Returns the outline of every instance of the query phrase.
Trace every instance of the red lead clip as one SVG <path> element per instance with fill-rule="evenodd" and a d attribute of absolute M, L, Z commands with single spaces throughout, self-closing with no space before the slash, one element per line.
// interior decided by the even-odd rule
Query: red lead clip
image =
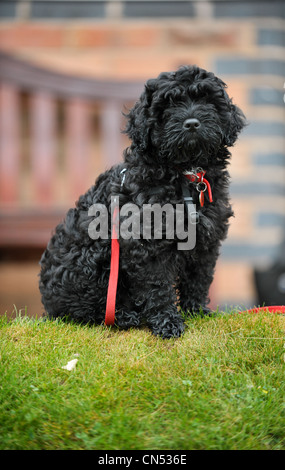
<path fill-rule="evenodd" d="M 199 201 L 202 208 L 204 205 L 204 193 L 207 189 L 208 192 L 210 204 L 211 203 L 213 202 L 212 192 L 210 184 L 206 178 L 204 178 L 204 176 L 206 172 L 202 170 L 203 171 L 194 172 L 196 171 L 185 172 L 184 174 L 187 179 L 193 183 L 196 183 L 196 188 L 199 193 Z"/>

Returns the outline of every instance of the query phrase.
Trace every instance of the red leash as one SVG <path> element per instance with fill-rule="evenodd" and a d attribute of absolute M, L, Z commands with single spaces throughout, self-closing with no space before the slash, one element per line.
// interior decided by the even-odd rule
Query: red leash
<path fill-rule="evenodd" d="M 116 205 L 113 212 L 112 223 L 112 229 L 111 252 L 111 257 L 110 272 L 108 288 L 107 295 L 107 299 L 105 317 L 105 324 L 109 326 L 110 325 L 114 325 L 115 317 L 116 296 L 118 279 L 119 267 L 119 253 L 120 249 L 119 242 L 117 230 L 117 225 L 119 213 L 119 207 Z"/>
<path fill-rule="evenodd" d="M 253 314 L 262 312 L 267 313 L 274 313 L 285 314 L 285 307 L 284 305 L 282 306 L 272 306 L 256 307 L 248 310 L 237 312 L 240 313 L 246 313 Z"/>

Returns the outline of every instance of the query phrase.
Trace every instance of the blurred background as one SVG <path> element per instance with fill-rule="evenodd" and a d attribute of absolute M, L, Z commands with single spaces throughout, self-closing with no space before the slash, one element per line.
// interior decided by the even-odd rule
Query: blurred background
<path fill-rule="evenodd" d="M 129 143 L 120 133 L 125 123 L 121 112 L 131 106 L 142 90 L 144 81 L 164 71 L 174 70 L 182 64 L 194 64 L 212 71 L 227 83 L 229 94 L 246 115 L 250 124 L 232 151 L 231 178 L 231 195 L 236 217 L 232 220 L 228 239 L 223 245 L 211 291 L 211 307 L 224 309 L 228 306 L 249 307 L 262 303 L 285 304 L 285 128 L 284 112 L 285 38 L 285 3 L 281 1 L 250 1 L 221 0 L 209 1 L 125 0 L 119 1 L 35 0 L 11 1 L 0 1 L 0 275 L 0 313 L 12 313 L 15 307 L 32 315 L 41 315 L 43 311 L 38 290 L 39 259 L 55 225 L 102 171 L 122 159 L 122 151 Z"/>

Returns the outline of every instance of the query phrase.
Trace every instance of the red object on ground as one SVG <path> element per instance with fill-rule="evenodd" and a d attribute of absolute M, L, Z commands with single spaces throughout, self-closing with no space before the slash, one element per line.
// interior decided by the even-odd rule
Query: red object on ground
<path fill-rule="evenodd" d="M 258 313 L 263 312 L 276 313 L 285 314 L 285 305 L 281 306 L 269 306 L 257 307 L 239 312 L 240 313 Z"/>

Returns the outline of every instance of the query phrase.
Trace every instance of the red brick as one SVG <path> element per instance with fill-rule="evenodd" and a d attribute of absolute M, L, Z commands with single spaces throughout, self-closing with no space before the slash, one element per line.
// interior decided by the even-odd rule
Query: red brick
<path fill-rule="evenodd" d="M 195 57 L 182 58 L 179 61 L 179 56 L 174 52 L 172 51 L 168 53 L 159 53 L 134 53 L 126 54 L 128 53 L 116 54 L 112 59 L 112 73 L 114 78 L 117 77 L 123 79 L 134 79 L 143 80 L 156 77 L 163 71 L 169 71 L 177 69 L 181 65 L 191 62 L 196 63 Z"/>
<path fill-rule="evenodd" d="M 18 23 L 16 24 L 7 26 L 7 25 L 0 27 L 0 47 L 3 49 L 9 50 L 27 47 L 31 47 L 35 48 L 40 47 L 62 47 L 64 40 L 64 29 L 62 26 L 50 25 L 30 24 Z"/>
<path fill-rule="evenodd" d="M 190 46 L 188 45 L 203 46 L 208 45 L 212 47 L 215 46 L 225 46 L 230 47 L 234 46 L 238 43 L 239 37 L 237 30 L 230 28 L 219 30 L 216 28 L 204 29 L 206 28 L 195 28 L 188 26 L 190 27 L 180 27 L 170 28 L 168 33 L 169 43 L 175 46 Z"/>
<path fill-rule="evenodd" d="M 87 47 L 111 47 L 113 40 L 113 36 L 114 34 L 112 28 L 108 27 L 98 27 L 98 25 L 94 25 L 93 27 L 88 26 L 86 27 L 78 27 L 70 28 L 68 35 L 69 40 L 68 41 L 67 46 L 78 47 L 82 48 Z"/>
<path fill-rule="evenodd" d="M 161 36 L 161 32 L 158 28 L 149 26 L 141 26 L 139 27 L 134 25 L 122 28 L 116 30 L 114 36 L 115 41 L 114 46 L 131 47 L 149 47 L 158 45 L 160 41 Z"/>
<path fill-rule="evenodd" d="M 70 34 L 72 38 L 69 45 L 77 47 L 111 47 L 115 48 L 124 47 L 150 47 L 159 43 L 160 37 L 160 32 L 157 28 L 146 26 L 136 27 L 132 25 L 123 27 L 111 24 L 107 26 L 103 26 L 94 24 L 94 26 L 84 26 L 76 27 L 70 30 Z"/>

